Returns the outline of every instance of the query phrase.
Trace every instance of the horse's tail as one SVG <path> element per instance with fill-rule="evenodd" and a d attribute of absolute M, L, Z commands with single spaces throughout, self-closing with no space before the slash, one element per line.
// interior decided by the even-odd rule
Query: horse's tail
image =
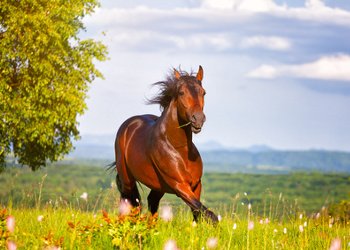
<path fill-rule="evenodd" d="M 113 162 L 105 166 L 106 167 L 106 171 L 113 171 L 113 169 L 116 169 L 116 161 Z"/>

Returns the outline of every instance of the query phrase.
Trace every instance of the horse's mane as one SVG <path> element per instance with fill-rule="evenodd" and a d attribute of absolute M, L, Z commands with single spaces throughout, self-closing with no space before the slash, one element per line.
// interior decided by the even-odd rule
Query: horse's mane
<path fill-rule="evenodd" d="M 153 84 L 151 85 L 156 86 L 160 87 L 159 88 L 159 94 L 155 96 L 147 101 L 148 104 L 159 104 L 164 111 L 168 106 L 169 106 L 172 99 L 177 97 L 180 84 L 178 78 L 177 80 L 174 74 L 174 71 L 171 71 L 167 76 L 165 81 L 160 81 Z M 185 71 L 177 70 L 180 74 L 182 79 L 186 80 L 187 77 L 188 79 L 193 76 L 193 72 L 189 73 Z"/>

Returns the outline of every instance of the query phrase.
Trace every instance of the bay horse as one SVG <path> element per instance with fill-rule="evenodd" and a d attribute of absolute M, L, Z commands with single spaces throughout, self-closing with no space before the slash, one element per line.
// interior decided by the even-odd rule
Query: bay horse
<path fill-rule="evenodd" d="M 160 117 L 148 114 L 131 117 L 124 122 L 118 130 L 115 142 L 115 162 L 111 164 L 112 167 L 116 166 L 117 171 L 116 182 L 122 199 L 127 201 L 134 207 L 139 206 L 141 201 L 140 195 L 136 184 L 137 180 L 151 189 L 147 198 L 149 211 L 153 214 L 157 212 L 160 200 L 165 193 L 177 194 L 191 209 L 196 222 L 200 215 L 204 215 L 207 220 L 217 224 L 219 218 L 200 202 L 200 198 L 202 185 L 201 180 L 203 169 L 202 159 L 196 147 L 192 141 L 192 133 L 199 133 L 206 119 L 203 111 L 205 91 L 202 86 L 203 70 L 200 65 L 196 75 L 176 70 L 168 76 L 166 81 L 161 81 L 154 84 L 160 87 L 160 94 L 147 101 L 151 104 L 159 104 L 163 110 Z"/>

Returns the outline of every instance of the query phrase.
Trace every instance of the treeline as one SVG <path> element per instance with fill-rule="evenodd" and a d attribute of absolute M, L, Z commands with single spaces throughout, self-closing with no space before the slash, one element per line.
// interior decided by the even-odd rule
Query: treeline
<path fill-rule="evenodd" d="M 210 171 L 229 172 L 262 172 L 266 171 L 275 172 L 308 171 L 335 172 L 339 172 L 350 173 L 350 153 L 346 152 L 316 150 L 304 151 L 284 151 L 272 150 L 260 152 L 240 151 L 219 150 L 217 151 L 210 151 L 202 152 L 201 154 L 206 165 L 206 170 Z"/>

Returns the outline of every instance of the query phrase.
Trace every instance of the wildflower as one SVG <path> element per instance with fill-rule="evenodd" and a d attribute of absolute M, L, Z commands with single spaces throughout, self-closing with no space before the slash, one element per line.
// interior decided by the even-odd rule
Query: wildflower
<path fill-rule="evenodd" d="M 251 204 L 249 202 L 248 206 L 248 210 L 252 209 L 251 208 Z"/>
<path fill-rule="evenodd" d="M 79 197 L 82 199 L 86 201 L 87 201 L 88 197 L 88 193 L 87 192 L 83 192 L 81 196 Z"/>
<path fill-rule="evenodd" d="M 172 207 L 167 205 L 167 206 L 162 207 L 161 209 L 160 216 L 164 221 L 168 222 L 172 220 L 173 216 Z"/>
<path fill-rule="evenodd" d="M 341 240 L 340 238 L 336 238 L 332 240 L 329 250 L 341 250 Z"/>
<path fill-rule="evenodd" d="M 131 205 L 127 199 L 121 199 L 120 202 L 119 209 L 119 213 L 122 215 L 126 215 L 130 213 L 132 207 L 131 206 Z"/>
<path fill-rule="evenodd" d="M 299 231 L 302 232 L 304 231 L 304 229 L 303 225 L 299 225 Z"/>
<path fill-rule="evenodd" d="M 284 228 L 283 231 L 284 234 L 287 234 L 287 228 Z"/>
<path fill-rule="evenodd" d="M 321 218 L 320 217 L 320 213 L 318 212 L 315 217 L 317 219 Z"/>
<path fill-rule="evenodd" d="M 299 217 L 300 221 L 303 217 L 303 214 L 300 214 Z"/>
<path fill-rule="evenodd" d="M 276 233 L 279 231 L 276 229 L 274 229 L 273 232 Z"/>
<path fill-rule="evenodd" d="M 218 221 L 220 222 L 222 219 L 221 215 L 218 215 Z"/>
<path fill-rule="evenodd" d="M 304 222 L 304 227 L 307 227 L 307 221 Z"/>
<path fill-rule="evenodd" d="M 206 243 L 208 249 L 215 249 L 217 247 L 218 243 L 218 239 L 215 237 L 212 237 L 208 238 L 208 239 Z"/>
<path fill-rule="evenodd" d="M 165 243 L 165 244 L 163 249 L 166 250 L 178 250 L 179 248 L 177 246 L 175 241 L 171 239 L 169 240 Z"/>
<path fill-rule="evenodd" d="M 248 224 L 248 230 L 252 230 L 254 227 L 254 222 L 253 221 L 249 221 Z"/>
<path fill-rule="evenodd" d="M 7 241 L 7 249 L 10 250 L 16 250 L 17 249 L 17 245 L 14 243 L 16 242 L 14 242 L 10 240 L 11 241 Z"/>
<path fill-rule="evenodd" d="M 39 222 L 42 222 L 44 218 L 44 216 L 43 215 L 39 215 L 37 218 L 38 223 Z"/>
<path fill-rule="evenodd" d="M 196 227 L 197 225 L 197 224 L 194 220 L 192 223 L 192 227 Z"/>
<path fill-rule="evenodd" d="M 261 218 L 259 221 L 260 224 L 264 224 L 264 222 Z"/>
<path fill-rule="evenodd" d="M 57 246 L 49 246 L 43 249 L 47 250 L 61 250 L 61 248 Z"/>
<path fill-rule="evenodd" d="M 237 224 L 235 222 L 233 225 L 233 230 L 236 230 L 237 228 Z"/>
<path fill-rule="evenodd" d="M 265 218 L 265 224 L 268 224 L 270 222 L 269 219 L 270 218 Z"/>
<path fill-rule="evenodd" d="M 248 193 L 244 192 L 244 195 L 247 196 L 247 194 Z"/>
<path fill-rule="evenodd" d="M 7 230 L 11 233 L 13 233 L 15 228 L 15 220 L 14 216 L 10 215 L 11 216 L 8 216 L 6 220 L 6 224 Z"/>

